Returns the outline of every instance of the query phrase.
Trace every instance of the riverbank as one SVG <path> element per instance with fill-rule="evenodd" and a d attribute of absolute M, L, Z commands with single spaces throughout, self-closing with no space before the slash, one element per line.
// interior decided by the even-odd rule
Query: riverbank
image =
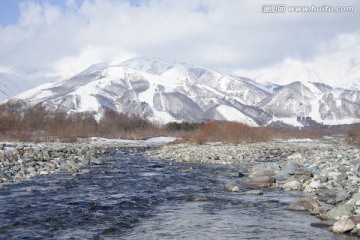
<path fill-rule="evenodd" d="M 170 159 L 180 162 L 196 162 L 212 164 L 225 164 L 248 163 L 254 165 L 249 172 L 238 172 L 238 178 L 246 174 L 249 178 L 243 186 L 230 185 L 226 187 L 231 191 L 246 191 L 250 189 L 260 189 L 266 187 L 273 187 L 282 188 L 287 191 L 301 191 L 312 194 L 313 198 L 305 198 L 289 206 L 288 210 L 307 211 L 325 221 L 323 226 L 329 226 L 330 230 L 336 233 L 350 233 L 360 238 L 360 194 L 359 190 L 360 180 L 360 150 L 358 146 L 349 145 L 344 137 L 327 137 L 320 139 L 313 140 L 307 139 L 299 140 L 275 141 L 262 143 L 242 144 L 237 145 L 220 143 L 198 144 L 184 144 L 168 145 L 145 152 L 144 156 L 160 159 Z"/>
<path fill-rule="evenodd" d="M 93 144 L 78 143 L 74 144 L 58 143 L 43 143 L 39 144 L 25 143 L 3 143 L 0 152 L 0 182 L 5 183 L 26 180 L 38 175 L 45 175 L 60 171 L 77 172 L 84 166 L 94 164 L 101 164 L 100 157 L 109 154 L 110 149 L 106 146 L 104 146 Z M 82 171 L 87 171 L 83 169 Z"/>

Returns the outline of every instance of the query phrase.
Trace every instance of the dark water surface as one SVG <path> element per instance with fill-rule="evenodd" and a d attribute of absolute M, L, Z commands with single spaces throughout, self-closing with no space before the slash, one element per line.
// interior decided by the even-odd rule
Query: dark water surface
<path fill-rule="evenodd" d="M 225 191 L 224 187 L 227 182 L 237 182 L 240 186 L 245 179 L 232 177 L 229 174 L 245 170 L 246 166 L 215 165 L 180 163 L 153 160 L 134 155 L 130 155 L 123 149 L 113 156 L 104 159 L 104 164 L 90 167 L 92 173 L 73 176 L 71 173 L 61 173 L 37 177 L 30 181 L 5 185 L 0 190 L 0 239 L 342 239 L 342 236 L 332 234 L 326 229 L 313 227 L 309 224 L 320 221 L 306 213 L 286 211 L 285 206 L 303 196 L 298 193 L 289 193 L 278 190 L 266 190 L 262 196 L 253 196 Z M 30 187 L 33 191 L 26 191 Z"/>

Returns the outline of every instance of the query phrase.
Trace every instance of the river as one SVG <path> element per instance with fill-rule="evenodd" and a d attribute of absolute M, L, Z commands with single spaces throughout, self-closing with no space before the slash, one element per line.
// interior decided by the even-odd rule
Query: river
<path fill-rule="evenodd" d="M 265 189 L 263 195 L 247 195 L 243 192 L 227 192 L 224 187 L 227 182 L 236 182 L 240 187 L 246 179 L 234 177 L 238 171 L 247 172 L 248 165 L 218 165 L 212 164 L 178 163 L 171 161 L 157 161 L 133 154 L 123 147 L 113 155 L 104 159 L 103 164 L 90 166 L 91 173 L 59 173 L 36 177 L 28 181 L 3 185 L 0 189 L 0 239 L 198 239 L 345 239 L 346 237 L 333 234 L 325 228 L 312 227 L 310 223 L 316 223 L 320 221 L 307 213 L 288 211 L 285 207 L 304 195 L 296 192 L 291 193 L 276 189 Z"/>

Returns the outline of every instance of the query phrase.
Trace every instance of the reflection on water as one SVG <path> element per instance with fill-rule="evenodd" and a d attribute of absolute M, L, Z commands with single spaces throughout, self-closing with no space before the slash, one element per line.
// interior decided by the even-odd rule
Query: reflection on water
<path fill-rule="evenodd" d="M 224 187 L 227 181 L 237 182 L 240 187 L 244 179 L 231 177 L 229 173 L 234 173 L 240 170 L 244 172 L 248 166 L 242 165 L 233 166 L 178 163 L 145 159 L 139 156 L 128 155 L 124 150 L 105 160 L 104 165 L 91 166 L 91 173 L 73 176 L 69 173 L 62 173 L 38 177 L 26 182 L 6 185 L 0 188 L 0 239 L 21 239 L 340 239 L 325 229 L 311 227 L 310 223 L 319 221 L 305 213 L 292 212 L 284 210 L 285 206 L 302 196 L 298 193 L 289 194 L 278 190 L 266 190 L 262 196 L 253 196 L 225 191 Z"/>

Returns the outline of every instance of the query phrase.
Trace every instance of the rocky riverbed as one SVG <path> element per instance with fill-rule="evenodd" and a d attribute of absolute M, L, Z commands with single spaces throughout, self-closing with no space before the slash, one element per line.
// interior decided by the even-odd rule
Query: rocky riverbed
<path fill-rule="evenodd" d="M 263 193 L 264 188 L 281 188 L 287 191 L 301 191 L 312 196 L 303 198 L 287 207 L 289 210 L 302 211 L 307 211 L 323 220 L 321 227 L 327 227 L 335 233 L 345 233 L 360 237 L 360 147 L 349 145 L 344 137 L 329 137 L 317 140 L 299 140 L 275 141 L 263 143 L 241 144 L 237 145 L 220 143 L 198 144 L 175 144 L 139 143 L 77 143 L 73 144 L 57 143 L 44 143 L 40 144 L 22 143 L 6 143 L 0 145 L 0 186 L 5 183 L 26 180 L 38 175 L 45 175 L 60 171 L 71 172 L 75 175 L 79 173 L 91 173 L 91 165 L 102 165 L 101 157 L 116 152 L 116 147 L 126 147 L 129 152 L 137 153 L 138 148 L 142 147 L 141 154 L 148 158 L 163 160 L 173 160 L 177 162 L 189 162 L 209 164 L 245 164 L 251 168 L 241 169 L 236 173 L 232 172 L 234 179 L 245 176 L 246 180 L 242 186 L 238 185 L 236 181 L 227 183 L 223 188 L 233 192 L 244 192 L 251 195 L 259 195 Z"/>
<path fill-rule="evenodd" d="M 335 233 L 349 233 L 360 238 L 360 148 L 353 145 L 349 145 L 344 137 L 326 137 L 318 140 L 299 140 L 277 141 L 264 143 L 242 144 L 238 145 L 218 143 L 200 144 L 180 144 L 168 145 L 145 152 L 145 156 L 160 159 L 170 159 L 180 162 L 196 162 L 216 164 L 248 163 L 254 165 L 249 172 L 240 172 L 236 174 L 238 177 L 249 176 L 244 186 L 229 183 L 226 187 L 229 191 L 242 191 L 242 187 L 250 194 L 262 194 L 258 189 L 267 188 L 281 188 L 287 191 L 302 191 L 313 196 L 306 197 L 288 206 L 288 210 L 307 211 L 323 220 L 322 227 L 327 226 Z M 257 189 L 249 192 L 248 189 Z"/>

